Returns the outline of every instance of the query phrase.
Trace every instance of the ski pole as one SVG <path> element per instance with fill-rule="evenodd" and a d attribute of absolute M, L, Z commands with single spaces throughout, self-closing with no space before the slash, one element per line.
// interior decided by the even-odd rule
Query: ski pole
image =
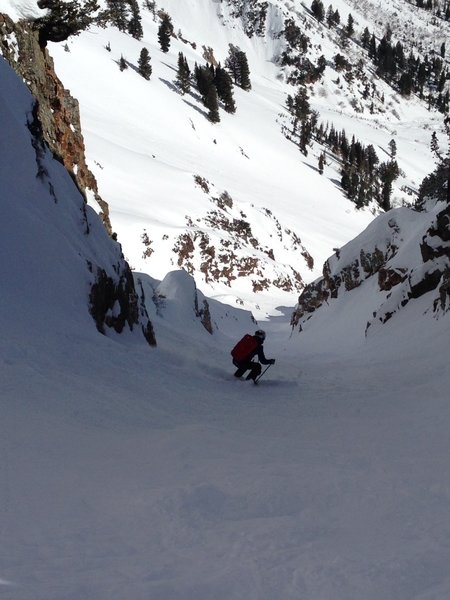
<path fill-rule="evenodd" d="M 271 366 L 273 365 L 269 364 L 263 372 L 254 380 L 255 382 L 256 385 L 257 383 L 270 367 Z"/>

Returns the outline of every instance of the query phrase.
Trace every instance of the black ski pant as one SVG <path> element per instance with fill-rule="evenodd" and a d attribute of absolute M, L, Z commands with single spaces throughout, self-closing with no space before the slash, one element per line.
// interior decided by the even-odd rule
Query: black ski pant
<path fill-rule="evenodd" d="M 250 360 L 241 362 L 238 362 L 233 360 L 233 364 L 238 368 L 234 374 L 235 377 L 241 377 L 248 369 L 251 372 L 247 375 L 246 379 L 251 379 L 255 380 L 260 374 L 262 369 L 260 362 L 254 362 Z"/>

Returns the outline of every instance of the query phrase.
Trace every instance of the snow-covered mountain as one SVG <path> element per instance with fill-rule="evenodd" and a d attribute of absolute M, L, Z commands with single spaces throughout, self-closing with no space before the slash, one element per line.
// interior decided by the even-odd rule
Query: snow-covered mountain
<path fill-rule="evenodd" d="M 343 45 L 339 28 L 329 28 L 315 19 L 308 7 L 299 3 L 221 2 L 191 0 L 187 2 L 169 1 L 151 11 L 141 9 L 143 37 L 139 40 L 115 28 L 95 28 L 49 48 L 61 79 L 79 100 L 89 166 L 97 177 L 101 196 L 110 204 L 112 224 L 134 269 L 161 278 L 174 267 L 187 268 L 207 294 L 234 303 L 236 299 L 262 316 L 276 304 L 293 304 L 305 283 L 314 279 L 334 247 L 340 247 L 361 231 L 373 217 L 371 209 L 356 210 L 336 181 L 340 180 L 340 166 L 329 152 L 323 176 L 317 172 L 318 157 L 325 148 L 314 142 L 306 157 L 281 132 L 289 120 L 285 98 L 297 88 L 287 82 L 294 67 L 282 64 L 282 53 L 289 49 L 285 34 L 286 22 L 291 18 L 308 37 L 307 59 L 314 65 L 322 54 L 327 62 L 323 77 L 309 88 L 311 105 L 319 114 L 319 120 L 375 148 L 382 161 L 388 155 L 390 139 L 395 139 L 401 176 L 394 185 L 393 204 L 414 200 L 409 194 L 434 167 L 428 147 L 432 130 L 441 130 L 442 116 L 414 95 L 406 99 L 376 76 L 366 52 L 357 41 L 367 25 L 380 36 L 384 24 L 369 22 L 370 12 L 365 5 L 357 7 L 341 2 L 337 6 L 344 24 L 350 12 L 355 16 L 355 39 Z M 178 52 L 182 52 L 190 65 L 226 61 L 230 43 L 243 49 L 248 57 L 252 86 L 250 93 L 235 86 L 236 115 L 221 111 L 219 124 L 209 123 L 198 93 L 180 94 L 175 84 Z M 175 32 L 168 52 L 163 54 L 158 43 L 159 12 L 162 8 L 171 16 Z M 148 82 L 137 73 L 138 59 L 143 46 L 149 50 L 153 72 Z M 340 52 L 359 74 L 352 79 L 336 69 L 334 58 Z M 425 27 L 430 16 L 424 11 L 413 11 L 415 21 Z M 122 55 L 131 67 L 121 72 L 117 66 Z M 367 81 L 375 84 L 369 98 L 363 98 Z M 444 35 L 433 38 L 437 50 Z"/>
<path fill-rule="evenodd" d="M 442 115 L 416 94 L 400 95 L 396 87 L 379 77 L 361 38 L 364 28 L 380 37 L 386 32 L 420 60 L 427 54 L 436 56 L 445 40 L 446 22 L 403 1 L 404 19 L 400 19 L 396 2 L 387 3 L 386 11 L 375 19 L 376 3 L 334 3 L 320 19 L 312 8 L 300 3 L 194 0 L 187 2 L 148 3 L 139 10 L 143 33 L 134 36 L 111 25 L 91 28 L 58 44 L 49 42 L 48 48 L 55 61 L 56 72 L 79 102 L 89 173 L 94 172 L 97 182 L 86 181 L 90 203 L 111 221 L 133 269 L 161 279 L 173 268 L 184 267 L 208 295 L 252 309 L 256 316 L 272 312 L 274 305 L 293 305 L 305 284 L 317 278 L 328 255 L 358 234 L 372 219 L 379 207 L 373 202 L 358 211 L 340 186 L 341 162 L 317 135 L 304 156 L 291 140 L 287 96 L 294 95 L 300 74 L 324 61 L 321 76 L 309 77 L 309 101 L 320 123 L 372 147 L 383 161 L 391 153 L 390 142 L 395 141 L 400 176 L 393 185 L 392 204 L 411 203 L 422 179 L 435 167 L 428 147 L 432 130 L 442 130 Z M 210 123 L 196 88 L 183 96 L 176 84 L 177 59 L 181 51 L 193 71 L 194 65 L 225 63 L 231 45 L 244 49 L 250 68 L 252 88 L 249 92 L 234 86 L 236 115 L 220 110 L 220 123 Z M 172 17 L 173 31 L 168 52 L 162 52 L 157 36 L 163 11 Z M 138 74 L 138 58 L 143 47 L 150 52 L 152 72 L 149 82 Z M 69 155 L 76 176 L 86 171 L 86 167 L 70 156 L 74 144 L 60 151 Z M 410 26 L 432 31 L 418 44 Z M 20 17 L 20 9 L 4 0 L 4 6 L 15 19 Z M 345 25 L 351 15 L 354 33 L 345 38 Z M 326 156 L 323 176 L 318 171 L 319 156 Z M 339 13 L 339 23 L 328 21 L 328 13 Z M 121 56 L 130 68 L 119 70 Z M 12 40 L 9 48 L 22 45 Z M 22 9 L 32 13 L 32 4 Z"/>

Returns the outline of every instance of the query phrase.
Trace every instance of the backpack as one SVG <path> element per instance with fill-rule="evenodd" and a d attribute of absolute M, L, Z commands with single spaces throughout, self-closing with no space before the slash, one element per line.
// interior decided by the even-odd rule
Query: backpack
<path fill-rule="evenodd" d="M 238 362 L 243 362 L 249 359 L 257 348 L 258 344 L 257 340 L 252 335 L 246 334 L 234 347 L 231 351 L 231 354 L 234 360 Z"/>

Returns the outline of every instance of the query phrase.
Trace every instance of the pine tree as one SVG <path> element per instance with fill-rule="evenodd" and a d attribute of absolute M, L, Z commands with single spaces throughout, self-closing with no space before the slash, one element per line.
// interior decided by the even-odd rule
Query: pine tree
<path fill-rule="evenodd" d="M 350 178 L 348 165 L 344 165 L 341 171 L 341 186 L 345 192 L 349 193 L 348 192 L 350 188 Z"/>
<path fill-rule="evenodd" d="M 377 48 L 375 35 L 373 34 L 372 34 L 369 45 L 368 51 L 369 57 L 373 60 L 375 60 L 377 52 Z"/>
<path fill-rule="evenodd" d="M 211 83 L 204 99 L 204 103 L 209 112 L 208 115 L 209 120 L 213 123 L 217 123 L 220 122 L 219 108 L 217 92 L 215 85 Z"/>
<path fill-rule="evenodd" d="M 298 90 L 295 96 L 288 95 L 287 100 L 287 106 L 288 110 L 291 115 L 292 135 L 297 137 L 298 147 L 303 154 L 307 155 L 307 149 L 311 142 L 313 134 L 317 125 L 318 115 L 315 111 L 311 111 L 306 87 L 301 86 Z"/>
<path fill-rule="evenodd" d="M 313 130 L 313 128 L 310 120 L 307 119 L 301 123 L 299 138 L 299 148 L 302 153 L 306 156 L 309 154 L 307 149 L 311 142 Z"/>
<path fill-rule="evenodd" d="M 167 53 L 170 47 L 171 41 L 171 37 L 173 33 L 173 25 L 170 16 L 165 12 L 162 17 L 160 26 L 158 30 L 158 38 L 161 49 L 164 53 Z"/>
<path fill-rule="evenodd" d="M 450 102 L 450 93 L 447 89 L 443 97 L 442 103 L 441 112 L 445 113 L 445 114 L 449 112 Z"/>
<path fill-rule="evenodd" d="M 344 56 L 338 53 L 334 57 L 334 61 L 335 69 L 339 72 L 349 67 L 349 63 L 348 62 Z"/>
<path fill-rule="evenodd" d="M 326 66 L 326 60 L 324 55 L 321 55 L 318 60 L 317 66 L 314 73 L 315 77 L 316 80 L 320 79 L 320 78 L 323 74 L 325 72 Z"/>
<path fill-rule="evenodd" d="M 328 27 L 330 28 L 334 26 L 334 10 L 332 5 L 330 4 L 328 7 L 326 14 L 326 22 Z"/>
<path fill-rule="evenodd" d="M 208 110 L 208 117 L 211 122 L 216 123 L 220 121 L 218 96 L 216 87 L 214 84 L 215 71 L 212 65 L 207 64 L 199 67 L 196 63 L 194 69 L 194 74 L 196 81 L 198 90 L 202 97 L 202 101 L 204 105 Z"/>
<path fill-rule="evenodd" d="M 371 37 L 368 27 L 365 27 L 365 28 L 361 37 L 361 43 L 364 49 L 369 50 Z"/>
<path fill-rule="evenodd" d="M 178 55 L 177 75 L 176 80 L 177 86 L 182 94 L 186 94 L 190 92 L 191 83 L 190 78 L 191 74 L 189 66 L 187 60 L 181 51 Z"/>
<path fill-rule="evenodd" d="M 390 210 L 391 204 L 392 184 L 399 175 L 400 171 L 397 163 L 394 159 L 389 161 L 381 164 L 379 168 L 379 174 L 381 185 L 381 195 L 379 201 L 381 208 L 386 211 Z"/>
<path fill-rule="evenodd" d="M 437 135 L 435 131 L 434 130 L 431 137 L 430 148 L 431 150 L 433 154 L 434 154 L 438 161 L 442 161 L 443 157 L 440 150 L 438 139 L 437 140 Z"/>
<path fill-rule="evenodd" d="M 321 0 L 313 0 L 311 6 L 311 11 L 316 19 L 321 23 L 324 19 L 325 15 L 325 11 L 323 3 Z"/>
<path fill-rule="evenodd" d="M 395 160 L 397 153 L 397 147 L 396 143 L 394 139 L 391 139 L 388 144 L 390 152 L 390 156 L 391 160 Z"/>
<path fill-rule="evenodd" d="M 229 53 L 225 63 L 225 65 L 231 76 L 235 85 L 237 85 L 247 91 L 251 89 L 250 74 L 248 62 L 245 52 L 236 46 L 229 44 Z"/>
<path fill-rule="evenodd" d="M 251 89 L 250 72 L 247 57 L 244 51 L 240 50 L 238 54 L 238 58 L 240 74 L 240 80 L 239 84 L 242 89 L 246 91 L 252 90 Z"/>
<path fill-rule="evenodd" d="M 44 17 L 39 18 L 34 21 L 35 27 L 39 32 L 39 43 L 41 47 L 45 47 L 49 41 L 58 42 L 65 41 L 69 37 L 87 29 L 97 18 L 93 15 L 98 11 L 99 7 L 96 0 L 87 0 L 82 3 L 78 0 L 40 0 L 38 4 L 40 8 L 48 10 Z"/>
<path fill-rule="evenodd" d="M 144 47 L 141 51 L 138 61 L 138 72 L 144 79 L 149 80 L 151 76 L 152 72 L 152 67 L 150 63 L 150 55 L 148 49 Z"/>
<path fill-rule="evenodd" d="M 379 74 L 384 77 L 391 76 L 395 74 L 396 68 L 394 57 L 394 52 L 392 47 L 385 36 L 383 36 L 377 49 L 376 62 L 378 69 Z"/>
<path fill-rule="evenodd" d="M 124 0 L 106 0 L 111 22 L 116 27 L 123 32 L 127 31 L 129 15 L 129 3 Z"/>
<path fill-rule="evenodd" d="M 131 19 L 129 20 L 127 28 L 130 35 L 134 38 L 138 40 L 142 39 L 143 35 L 143 31 L 142 27 L 140 10 L 138 5 L 137 0 L 128 0 L 129 2 L 131 13 Z"/>
<path fill-rule="evenodd" d="M 120 71 L 123 71 L 127 69 L 128 67 L 128 65 L 126 61 L 123 56 L 122 54 L 121 57 L 119 61 L 119 65 Z"/>
<path fill-rule="evenodd" d="M 386 27 L 385 36 L 387 41 L 390 43 L 392 39 L 393 32 L 391 27 L 389 23 L 388 23 Z"/>
<path fill-rule="evenodd" d="M 233 86 L 232 82 L 231 77 L 227 71 L 221 67 L 220 63 L 215 70 L 214 83 L 216 87 L 219 99 L 223 102 L 226 113 L 227 112 L 233 115 L 236 111 L 236 107 L 233 96 Z"/>
<path fill-rule="evenodd" d="M 325 156 L 323 152 L 319 155 L 318 164 L 318 169 L 320 174 L 323 174 L 324 170 L 325 160 Z"/>
<path fill-rule="evenodd" d="M 353 16 L 349 13 L 346 27 L 345 28 L 345 35 L 349 38 L 353 37 L 354 31 L 354 20 Z"/>
<path fill-rule="evenodd" d="M 404 53 L 403 47 L 401 43 L 402 42 L 397 42 L 397 43 L 394 49 L 394 59 L 395 63 L 397 66 L 399 71 L 404 71 L 406 63 Z"/>
<path fill-rule="evenodd" d="M 412 93 L 413 87 L 413 81 L 411 76 L 410 73 L 405 72 L 401 74 L 401 75 L 398 83 L 399 87 L 400 94 L 404 96 L 408 96 Z"/>
<path fill-rule="evenodd" d="M 379 159 L 373 146 L 374 145 L 369 145 L 366 152 L 367 166 L 369 177 L 370 182 L 372 182 L 375 176 L 375 172 L 376 166 L 379 162 Z"/>
<path fill-rule="evenodd" d="M 445 58 L 446 50 L 446 45 L 444 41 L 441 45 L 440 50 L 440 54 L 442 58 Z"/>
<path fill-rule="evenodd" d="M 434 172 L 424 178 L 420 186 L 419 191 L 418 199 L 416 203 L 416 208 L 423 211 L 426 198 L 434 198 L 437 200 L 447 201 L 450 206 L 450 117 L 446 116 L 444 120 L 444 124 L 447 136 L 447 151 L 446 156 L 441 150 L 437 139 L 436 132 L 433 132 L 431 139 L 431 149 L 437 161 L 437 166 Z"/>
<path fill-rule="evenodd" d="M 214 76 L 210 69 L 209 65 L 199 67 L 196 63 L 195 65 L 194 72 L 197 88 L 200 94 L 205 105 L 205 99 L 209 92 L 211 85 L 213 85 Z"/>
<path fill-rule="evenodd" d="M 225 66 L 229 72 L 232 78 L 235 85 L 238 85 L 240 76 L 238 56 L 239 48 L 229 43 L 229 51 L 228 56 L 225 62 Z"/>
<path fill-rule="evenodd" d="M 287 107 L 292 117 L 291 122 L 293 129 L 293 133 L 295 134 L 298 124 L 308 119 L 311 113 L 310 105 L 306 87 L 301 86 L 294 97 L 288 94 L 287 101 Z"/>
<path fill-rule="evenodd" d="M 419 67 L 417 73 L 417 77 L 416 82 L 420 97 L 422 98 L 423 96 L 423 90 L 427 77 L 427 72 L 426 65 L 424 62 L 420 62 Z"/>
<path fill-rule="evenodd" d="M 349 158 L 350 154 L 350 147 L 347 136 L 345 130 L 342 130 L 339 136 L 339 141 L 338 139 L 339 144 L 338 148 L 341 155 L 346 162 Z"/>

